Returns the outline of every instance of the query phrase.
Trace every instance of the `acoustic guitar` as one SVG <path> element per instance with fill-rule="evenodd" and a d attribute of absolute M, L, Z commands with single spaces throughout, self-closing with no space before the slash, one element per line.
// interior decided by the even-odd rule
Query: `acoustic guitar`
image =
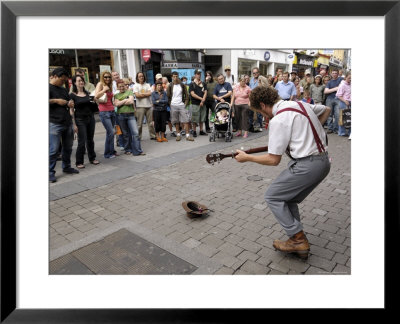
<path fill-rule="evenodd" d="M 239 153 L 233 152 L 231 154 L 213 153 L 207 155 L 206 157 L 206 161 L 210 164 L 214 165 L 215 162 L 219 163 L 225 158 L 229 157 L 233 158 Z M 247 154 L 251 154 L 268 151 L 268 146 L 264 146 L 266 147 L 260 147 L 243 151 Z"/>

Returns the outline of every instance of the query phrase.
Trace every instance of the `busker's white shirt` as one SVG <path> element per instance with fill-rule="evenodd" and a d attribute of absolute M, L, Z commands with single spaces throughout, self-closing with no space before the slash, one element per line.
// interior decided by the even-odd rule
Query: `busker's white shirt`
<path fill-rule="evenodd" d="M 290 146 L 290 153 L 293 158 L 301 158 L 319 153 L 311 127 L 307 118 L 300 113 L 290 111 L 286 111 L 276 115 L 277 112 L 286 108 L 293 108 L 302 111 L 297 103 L 293 101 L 286 101 L 282 100 L 273 105 L 272 113 L 274 117 L 270 120 L 269 127 L 269 136 L 268 153 L 278 155 L 284 154 L 288 145 Z M 325 132 L 318 118 L 325 110 L 325 105 L 314 105 L 302 102 L 326 150 L 327 146 Z"/>

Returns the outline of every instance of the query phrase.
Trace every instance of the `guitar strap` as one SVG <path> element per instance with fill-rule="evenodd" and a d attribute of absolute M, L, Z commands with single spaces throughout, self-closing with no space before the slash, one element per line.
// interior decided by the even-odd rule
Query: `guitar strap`
<path fill-rule="evenodd" d="M 312 130 L 313 134 L 319 153 L 321 153 L 325 152 L 325 149 L 319 136 L 309 116 L 302 103 L 297 101 L 297 103 L 301 109 L 302 110 L 300 110 L 293 108 L 286 108 L 279 111 L 275 114 L 277 115 L 285 111 L 293 111 L 301 114 L 305 116 L 308 120 Z M 295 159 L 290 155 L 290 147 L 288 146 L 286 150 L 286 154 L 293 160 Z"/>

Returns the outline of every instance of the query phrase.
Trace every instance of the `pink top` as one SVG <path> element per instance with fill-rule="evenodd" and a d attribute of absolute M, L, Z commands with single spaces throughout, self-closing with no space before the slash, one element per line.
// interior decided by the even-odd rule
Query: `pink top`
<path fill-rule="evenodd" d="M 343 99 L 347 101 L 351 101 L 351 84 L 349 84 L 345 81 L 342 81 L 340 85 L 336 94 L 336 97 L 343 97 Z"/>
<path fill-rule="evenodd" d="M 114 111 L 114 107 L 112 103 L 113 93 L 111 92 L 107 92 L 107 103 L 99 103 L 98 107 L 99 109 L 99 111 Z"/>
<path fill-rule="evenodd" d="M 239 85 L 241 84 L 237 84 L 236 86 L 235 84 L 233 91 L 235 99 L 234 102 L 235 100 L 234 104 L 240 105 L 249 104 L 249 96 L 251 92 L 251 88 L 248 86 L 247 85 L 243 88 Z"/>

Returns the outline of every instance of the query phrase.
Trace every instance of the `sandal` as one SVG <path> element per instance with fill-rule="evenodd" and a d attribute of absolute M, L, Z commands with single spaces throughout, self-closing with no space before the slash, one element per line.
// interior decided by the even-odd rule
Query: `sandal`
<path fill-rule="evenodd" d="M 79 164 L 75 166 L 79 169 L 81 169 L 85 168 L 85 165 L 84 164 Z"/>
<path fill-rule="evenodd" d="M 90 161 L 90 163 L 96 165 L 100 164 L 101 163 L 97 160 L 92 160 L 94 161 Z"/>
<path fill-rule="evenodd" d="M 123 154 L 128 155 L 132 155 L 132 153 L 128 151 L 127 151 Z"/>

